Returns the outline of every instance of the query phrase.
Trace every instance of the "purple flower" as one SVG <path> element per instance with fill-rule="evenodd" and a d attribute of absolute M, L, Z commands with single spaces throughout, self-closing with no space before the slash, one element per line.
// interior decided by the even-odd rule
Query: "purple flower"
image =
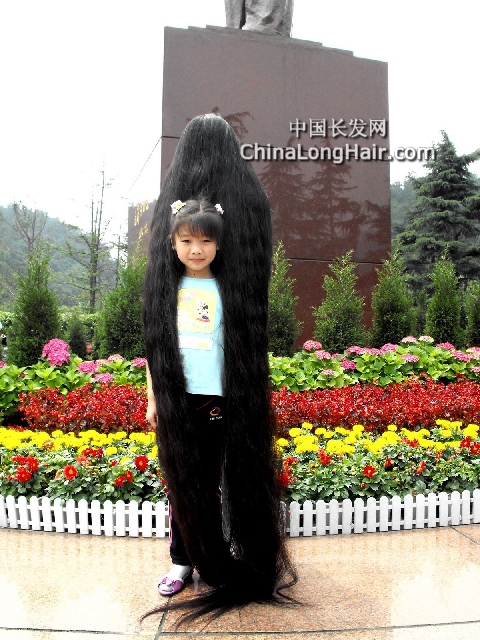
<path fill-rule="evenodd" d="M 356 368 L 356 363 L 353 361 L 343 358 L 340 364 L 341 364 L 342 368 L 346 370 L 352 370 Z"/>
<path fill-rule="evenodd" d="M 102 384 L 108 384 L 108 383 L 113 381 L 114 379 L 113 375 L 109 373 L 99 373 L 101 374 L 96 374 L 94 377 L 94 381 L 100 382 Z"/>
<path fill-rule="evenodd" d="M 470 356 L 467 354 L 460 351 L 453 351 L 452 354 L 452 356 L 456 359 L 461 361 L 468 362 L 470 361 Z"/>
<path fill-rule="evenodd" d="M 146 358 L 135 358 L 131 363 L 132 366 L 139 367 L 139 368 L 144 367 L 146 366 L 147 362 Z"/>
<path fill-rule="evenodd" d="M 407 362 L 412 363 L 416 362 L 420 359 L 419 358 L 417 355 L 411 354 L 405 354 L 401 355 L 401 358 Z"/>
<path fill-rule="evenodd" d="M 98 366 L 95 362 L 89 361 L 82 361 L 78 366 L 78 370 L 84 373 L 93 373 L 97 371 L 98 370 Z"/>
<path fill-rule="evenodd" d="M 436 347 L 440 347 L 446 349 L 446 350 L 455 351 L 455 346 L 452 344 L 447 342 L 445 343 L 440 343 L 436 344 Z"/>
<path fill-rule="evenodd" d="M 313 351 L 322 349 L 322 344 L 316 341 L 312 340 L 307 340 L 303 345 L 303 349 L 309 351 Z"/>
<path fill-rule="evenodd" d="M 112 354 L 107 358 L 107 362 L 113 362 L 118 360 L 122 361 L 125 359 L 119 354 Z"/>
<path fill-rule="evenodd" d="M 315 351 L 316 358 L 320 360 L 331 359 L 332 355 L 328 352 L 323 350 L 317 350 L 319 351 Z"/>
<path fill-rule="evenodd" d="M 335 371 L 331 369 L 324 369 L 326 370 L 322 370 L 322 374 L 324 374 L 326 376 L 333 376 L 335 375 Z"/>
<path fill-rule="evenodd" d="M 412 336 L 406 336 L 400 341 L 403 343 L 416 343 L 418 342 L 416 338 Z"/>
<path fill-rule="evenodd" d="M 42 357 L 46 358 L 51 365 L 56 366 L 60 366 L 70 361 L 69 346 L 67 343 L 59 339 L 53 339 L 44 345 L 42 352 Z"/>

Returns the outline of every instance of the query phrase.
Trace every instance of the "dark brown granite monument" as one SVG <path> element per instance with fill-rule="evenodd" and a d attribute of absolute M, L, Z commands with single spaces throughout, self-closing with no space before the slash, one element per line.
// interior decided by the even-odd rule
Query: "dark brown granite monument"
<path fill-rule="evenodd" d="M 368 322 L 371 289 L 376 282 L 376 269 L 390 251 L 390 189 L 388 151 L 388 100 L 386 63 L 356 57 L 350 52 L 327 48 L 318 43 L 236 29 L 208 27 L 186 29 L 166 28 L 163 84 L 161 174 L 162 180 L 172 158 L 179 137 L 188 121 L 196 115 L 213 111 L 223 116 L 234 128 L 243 146 L 244 155 L 252 162 L 271 200 L 275 241 L 282 240 L 292 265 L 291 274 L 296 279 L 297 315 L 304 323 L 302 338 L 311 337 L 313 329 L 312 306 L 319 306 L 324 294 L 322 283 L 330 261 L 354 248 L 353 260 L 358 263 L 358 288 L 367 299 L 366 318 Z"/>

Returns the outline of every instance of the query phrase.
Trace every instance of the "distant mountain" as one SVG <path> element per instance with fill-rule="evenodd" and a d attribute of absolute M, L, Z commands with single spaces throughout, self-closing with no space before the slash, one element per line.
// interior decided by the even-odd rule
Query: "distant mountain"
<path fill-rule="evenodd" d="M 51 257 L 50 266 L 52 273 L 50 283 L 51 289 L 58 295 L 58 302 L 60 306 L 78 306 L 85 298 L 85 294 L 72 283 L 81 283 L 81 275 L 86 272 L 77 262 L 62 251 L 66 249 L 67 242 L 80 250 L 86 247 L 80 238 L 81 231 L 76 227 L 65 223 L 56 218 L 48 217 L 41 237 Z M 27 244 L 20 234 L 9 226 L 14 223 L 13 205 L 5 207 L 0 207 L 0 211 L 7 223 L 1 221 L 0 244 L 0 309 L 10 309 L 16 296 L 17 288 L 17 276 L 22 276 L 26 273 L 27 259 Z M 101 270 L 102 289 L 110 289 L 114 287 L 116 266 L 115 262 L 109 255 L 104 258 Z"/>

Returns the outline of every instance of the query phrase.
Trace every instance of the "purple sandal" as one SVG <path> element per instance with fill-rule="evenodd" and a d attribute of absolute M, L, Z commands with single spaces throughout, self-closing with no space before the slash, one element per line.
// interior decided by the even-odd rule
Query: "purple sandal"
<path fill-rule="evenodd" d="M 163 577 L 158 584 L 158 589 L 159 593 L 163 596 L 169 597 L 181 591 L 184 587 L 186 582 L 192 579 L 193 571 L 193 567 L 188 574 L 182 579 L 177 579 L 173 580 L 166 576 Z"/>

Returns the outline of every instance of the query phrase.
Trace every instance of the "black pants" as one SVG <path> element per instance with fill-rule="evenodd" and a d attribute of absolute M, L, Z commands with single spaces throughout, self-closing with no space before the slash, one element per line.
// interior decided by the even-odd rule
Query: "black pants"
<path fill-rule="evenodd" d="M 197 438 L 196 446 L 198 446 L 201 460 L 207 475 L 207 491 L 218 496 L 218 522 L 212 522 L 212 527 L 222 527 L 221 505 L 220 498 L 221 467 L 223 444 L 223 431 L 225 426 L 222 413 L 223 407 L 222 397 L 187 394 L 190 411 Z M 170 505 L 170 555 L 173 564 L 184 565 L 192 565 L 183 542 L 175 516 Z"/>

